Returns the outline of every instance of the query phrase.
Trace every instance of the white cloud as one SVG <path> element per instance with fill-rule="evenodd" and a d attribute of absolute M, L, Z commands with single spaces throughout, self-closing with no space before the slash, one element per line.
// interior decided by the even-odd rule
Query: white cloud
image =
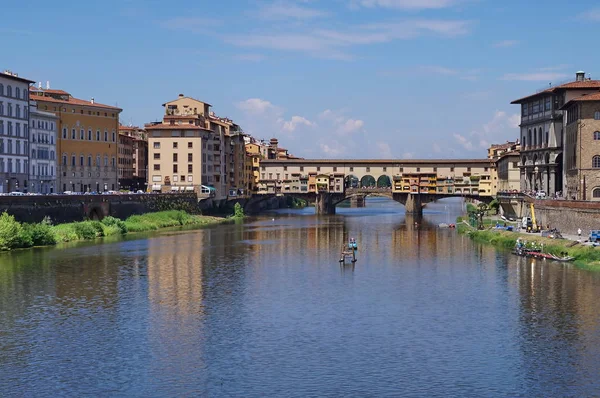
<path fill-rule="evenodd" d="M 432 145 L 432 151 L 435 153 L 441 153 L 442 151 L 442 150 L 439 144 L 434 142 Z"/>
<path fill-rule="evenodd" d="M 506 48 L 515 46 L 520 43 L 519 42 L 518 40 L 504 40 L 494 43 L 494 47 L 501 48 Z"/>
<path fill-rule="evenodd" d="M 240 47 L 255 48 L 305 53 L 312 56 L 333 59 L 348 60 L 353 58 L 345 51 L 351 47 L 386 43 L 398 40 L 406 40 L 431 35 L 442 37 L 456 37 L 468 33 L 470 22 L 463 20 L 414 19 L 402 21 L 395 23 L 376 23 L 365 25 L 350 26 L 343 30 L 323 29 L 316 29 L 299 32 L 272 32 L 253 34 L 243 34 L 224 37 L 224 41 Z"/>
<path fill-rule="evenodd" d="M 325 157 L 328 157 L 335 158 L 347 153 L 347 148 L 344 146 L 337 144 L 325 143 L 321 142 L 320 144 L 319 142 L 319 147 L 322 153 Z"/>
<path fill-rule="evenodd" d="M 281 124 L 282 122 L 282 129 L 286 131 L 291 132 L 295 131 L 298 126 L 302 125 L 310 127 L 314 126 L 314 123 L 313 123 L 307 119 L 301 116 L 292 116 L 291 120 L 287 121 L 282 120 L 280 119 Z"/>
<path fill-rule="evenodd" d="M 264 19 L 274 20 L 285 19 L 310 19 L 328 16 L 327 12 L 320 10 L 301 6 L 289 1 L 279 1 L 263 6 L 259 11 L 259 16 Z"/>
<path fill-rule="evenodd" d="M 236 106 L 243 111 L 250 114 L 260 114 L 264 113 L 269 110 L 273 110 L 275 108 L 271 102 L 257 98 L 251 98 L 244 101 L 236 103 Z"/>
<path fill-rule="evenodd" d="M 369 8 L 378 7 L 410 10 L 431 9 L 437 9 L 446 8 L 454 5 L 458 2 L 454 0 L 355 0 L 350 4 L 355 7 L 360 6 Z"/>
<path fill-rule="evenodd" d="M 402 158 L 407 159 L 413 159 L 414 157 L 414 153 L 412 152 L 405 152 L 402 154 Z"/>
<path fill-rule="evenodd" d="M 392 159 L 393 157 L 390 145 L 386 142 L 378 141 L 376 144 L 377 149 L 381 158 L 388 159 Z"/>
<path fill-rule="evenodd" d="M 566 77 L 570 76 L 564 73 L 553 72 L 549 72 L 539 71 L 541 72 L 525 73 L 508 73 L 501 77 L 501 80 L 514 81 L 543 81 L 548 82 L 568 78 Z"/>
<path fill-rule="evenodd" d="M 600 8 L 595 8 L 597 9 L 592 9 L 587 11 L 580 14 L 579 13 L 579 18 L 584 20 L 593 21 L 595 22 L 600 21 Z"/>
<path fill-rule="evenodd" d="M 361 131 L 365 125 L 364 121 L 360 119 L 346 118 L 342 111 L 335 111 L 328 109 L 319 114 L 319 118 L 329 121 L 333 124 L 335 132 L 339 135 L 349 135 Z"/>
<path fill-rule="evenodd" d="M 259 62 L 265 59 L 265 56 L 260 54 L 255 54 L 250 53 L 246 54 L 237 54 L 232 57 L 236 60 L 248 62 Z"/>
<path fill-rule="evenodd" d="M 453 135 L 456 141 L 467 150 L 471 151 L 472 149 L 473 151 L 473 145 L 471 141 L 462 135 L 454 133 Z"/>

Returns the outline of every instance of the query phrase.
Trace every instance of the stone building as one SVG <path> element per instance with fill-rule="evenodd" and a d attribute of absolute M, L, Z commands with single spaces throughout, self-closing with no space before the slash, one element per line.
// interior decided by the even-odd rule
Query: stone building
<path fill-rule="evenodd" d="M 57 128 L 58 120 L 55 114 L 38 110 L 36 101 L 30 101 L 30 153 L 29 192 L 46 194 L 58 192 L 56 182 L 57 177 L 56 156 L 56 150 Z"/>
<path fill-rule="evenodd" d="M 600 89 L 600 81 L 587 79 L 584 72 L 577 72 L 575 81 L 549 88 L 511 102 L 511 104 L 521 104 L 520 140 L 521 144 L 521 161 L 519 166 L 521 171 L 521 190 L 530 191 L 544 191 L 551 196 L 564 190 L 563 150 L 564 140 L 565 113 L 562 108 L 564 104 L 577 97 L 596 92 Z"/>
<path fill-rule="evenodd" d="M 134 126 L 125 126 L 121 125 L 119 128 L 119 134 L 122 135 L 132 137 L 133 143 L 132 142 L 131 169 L 132 179 L 130 189 L 134 191 L 141 190 L 145 192 L 147 188 L 148 148 L 147 134 L 144 129 Z"/>
<path fill-rule="evenodd" d="M 16 74 L 9 71 L 0 73 L 0 193 L 4 193 L 16 191 L 27 192 L 28 188 L 29 168 L 29 85 L 35 82 L 20 77 Z"/>
<path fill-rule="evenodd" d="M 565 157 L 566 195 L 567 199 L 600 201 L 600 92 L 575 98 L 565 104 L 562 108 L 567 114 L 565 141 L 563 152 Z"/>
<path fill-rule="evenodd" d="M 519 191 L 521 182 L 519 165 L 520 157 L 520 151 L 514 150 L 503 154 L 496 162 L 497 178 L 497 192 L 515 191 Z"/>
<path fill-rule="evenodd" d="M 58 191 L 88 192 L 95 191 L 99 192 L 118 189 L 118 179 L 117 168 L 119 115 L 122 110 L 118 107 L 97 103 L 93 97 L 89 101 L 76 98 L 69 93 L 62 90 L 50 89 L 48 83 L 45 89 L 40 86 L 32 87 L 30 91 L 30 98 L 37 102 L 38 110 L 53 113 L 58 119 L 57 157 L 58 179 Z"/>

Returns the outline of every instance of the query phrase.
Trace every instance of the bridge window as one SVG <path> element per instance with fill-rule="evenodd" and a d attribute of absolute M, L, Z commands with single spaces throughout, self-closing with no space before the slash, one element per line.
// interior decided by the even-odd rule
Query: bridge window
<path fill-rule="evenodd" d="M 353 166 L 352 168 L 351 166 L 349 169 L 350 172 L 353 172 L 354 170 Z"/>
<path fill-rule="evenodd" d="M 434 167 L 433 169 L 434 170 L 432 171 L 437 173 L 437 167 Z"/>
<path fill-rule="evenodd" d="M 321 167 L 317 167 L 317 171 L 320 171 L 321 169 Z"/>
<path fill-rule="evenodd" d="M 302 166 L 300 166 L 300 171 L 304 171 L 304 167 Z M 263 169 L 264 171 L 264 166 Z"/>
<path fill-rule="evenodd" d="M 417 167 L 416 171 L 419 172 L 420 172 L 420 167 Z"/>
<path fill-rule="evenodd" d="M 401 168 L 399 170 L 401 174 L 403 171 L 403 167 L 399 167 Z"/>
<path fill-rule="evenodd" d="M 471 172 L 471 167 L 468 167 L 467 170 L 467 172 Z"/>
<path fill-rule="evenodd" d="M 337 167 L 333 167 L 333 171 L 336 172 L 337 172 Z"/>
<path fill-rule="evenodd" d="M 383 167 L 383 172 L 387 172 L 387 167 Z"/>
<path fill-rule="evenodd" d="M 366 167 L 366 172 L 370 172 L 370 167 Z"/>
<path fill-rule="evenodd" d="M 283 167 L 284 171 L 287 171 L 288 167 L 287 169 L 287 166 L 285 166 Z"/>
<path fill-rule="evenodd" d="M 485 167 L 484 170 L 486 172 L 488 172 L 488 167 Z"/>

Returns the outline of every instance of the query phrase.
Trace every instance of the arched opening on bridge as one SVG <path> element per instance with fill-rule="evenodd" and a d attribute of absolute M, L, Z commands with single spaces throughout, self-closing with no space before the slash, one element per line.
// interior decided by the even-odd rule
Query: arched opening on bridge
<path fill-rule="evenodd" d="M 98 221 L 102 220 L 103 216 L 102 218 L 101 211 L 97 208 L 93 208 L 90 212 L 88 218 L 93 221 Z"/>
<path fill-rule="evenodd" d="M 377 187 L 380 188 L 388 188 L 392 186 L 390 177 L 386 175 L 381 175 L 377 180 Z"/>
<path fill-rule="evenodd" d="M 349 175 L 347 175 L 344 180 L 344 184 L 345 188 L 358 188 L 359 186 L 359 179 L 355 176 L 351 174 Z"/>
<path fill-rule="evenodd" d="M 360 183 L 361 187 L 375 187 L 376 185 L 376 181 L 374 177 L 370 175 L 366 175 L 361 178 Z"/>

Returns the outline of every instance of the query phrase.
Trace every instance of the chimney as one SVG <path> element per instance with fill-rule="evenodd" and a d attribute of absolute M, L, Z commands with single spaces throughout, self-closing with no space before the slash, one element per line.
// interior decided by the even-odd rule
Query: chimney
<path fill-rule="evenodd" d="M 38 84 L 38 88 L 41 89 L 42 89 L 42 82 L 39 82 Z"/>
<path fill-rule="evenodd" d="M 50 81 L 47 81 L 46 84 L 46 89 L 49 90 L 50 88 Z"/>
<path fill-rule="evenodd" d="M 179 93 L 181 94 L 178 95 L 180 99 L 181 98 L 184 97 L 184 94 Z"/>
<path fill-rule="evenodd" d="M 585 79 L 585 72 L 583 71 L 580 71 L 576 72 L 576 80 L 577 82 L 584 81 Z"/>
<path fill-rule="evenodd" d="M 90 104 L 94 104 L 95 102 L 94 98 L 92 97 L 90 102 L 92 103 Z"/>

